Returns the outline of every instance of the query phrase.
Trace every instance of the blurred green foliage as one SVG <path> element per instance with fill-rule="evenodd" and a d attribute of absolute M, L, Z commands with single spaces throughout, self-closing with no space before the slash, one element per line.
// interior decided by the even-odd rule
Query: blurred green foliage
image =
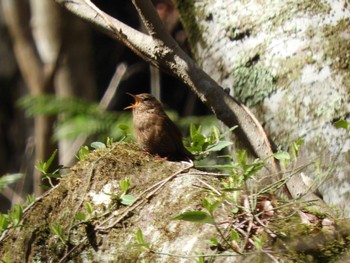
<path fill-rule="evenodd" d="M 18 105 L 26 111 L 27 116 L 31 117 L 38 116 L 58 116 L 54 130 L 54 140 L 67 139 L 74 139 L 80 136 L 94 136 L 95 140 L 103 141 L 107 137 L 113 138 L 117 141 L 125 137 L 127 133 L 127 140 L 133 140 L 131 111 L 119 112 L 105 111 L 96 103 L 88 102 L 78 98 L 73 97 L 59 98 L 52 95 L 45 95 L 33 96 L 29 95 L 22 98 L 18 101 Z M 179 118 L 176 112 L 172 111 L 166 111 L 170 118 L 178 125 L 185 135 L 191 124 L 201 125 L 203 130 L 209 129 L 214 125 L 218 125 L 215 116 L 208 116 Z"/>

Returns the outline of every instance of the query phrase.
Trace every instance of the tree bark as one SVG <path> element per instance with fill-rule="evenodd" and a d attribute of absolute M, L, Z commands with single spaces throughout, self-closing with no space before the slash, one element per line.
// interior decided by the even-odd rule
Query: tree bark
<path fill-rule="evenodd" d="M 319 165 L 310 166 L 304 173 L 315 179 L 327 203 L 335 204 L 349 216 L 349 188 L 344 186 L 350 183 L 350 168 L 349 161 L 350 137 L 349 133 L 335 128 L 332 123 L 339 118 L 350 118 L 350 70 L 350 48 L 349 25 L 350 10 L 347 1 L 325 1 L 321 2 L 299 1 L 241 1 L 227 0 L 218 5 L 215 1 L 204 1 L 178 0 L 177 3 L 183 23 L 188 32 L 192 50 L 197 61 L 208 74 L 223 87 L 229 87 L 234 97 L 248 105 L 260 122 L 275 145 L 288 149 L 290 143 L 302 138 L 305 142 L 297 165 L 304 165 L 317 157 Z"/>

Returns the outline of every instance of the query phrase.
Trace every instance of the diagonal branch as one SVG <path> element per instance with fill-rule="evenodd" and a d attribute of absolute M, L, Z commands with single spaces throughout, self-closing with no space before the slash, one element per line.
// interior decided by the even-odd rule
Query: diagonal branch
<path fill-rule="evenodd" d="M 267 137 L 261 125 L 248 108 L 224 92 L 224 91 L 212 78 L 196 65 L 192 59 L 187 55 L 165 31 L 157 14 L 150 0 L 132 0 L 150 35 L 144 34 L 130 27 L 100 10 L 88 0 L 54 0 L 73 13 L 96 26 L 111 37 L 120 41 L 130 48 L 143 59 L 149 62 L 153 65 L 175 76 L 180 79 L 197 94 L 200 99 L 204 103 L 213 111 L 217 118 L 223 122 L 229 127 L 239 125 L 238 134 L 239 138 L 261 159 L 265 159 L 273 154 L 272 149 Z M 271 158 L 267 168 L 274 173 L 279 173 L 278 165 Z"/>

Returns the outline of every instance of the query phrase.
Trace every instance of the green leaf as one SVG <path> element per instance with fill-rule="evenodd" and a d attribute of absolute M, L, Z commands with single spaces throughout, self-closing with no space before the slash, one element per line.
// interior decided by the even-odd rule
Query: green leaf
<path fill-rule="evenodd" d="M 76 219 L 84 221 L 89 217 L 85 214 L 83 213 L 77 213 L 75 216 Z"/>
<path fill-rule="evenodd" d="M 9 218 L 14 227 L 18 226 L 22 217 L 23 211 L 23 207 L 20 205 L 16 204 L 9 213 Z"/>
<path fill-rule="evenodd" d="M 212 129 L 212 133 L 215 141 L 219 141 L 221 136 L 220 135 L 220 130 L 215 126 L 213 126 Z"/>
<path fill-rule="evenodd" d="M 282 160 L 289 160 L 290 158 L 290 156 L 288 152 L 276 152 L 278 153 L 274 153 L 273 155 L 275 159 Z"/>
<path fill-rule="evenodd" d="M 33 203 L 34 203 L 35 199 L 35 196 L 33 195 L 28 194 L 26 197 L 26 202 L 25 200 L 24 206 L 26 207 Z"/>
<path fill-rule="evenodd" d="M 45 164 L 42 160 L 38 160 L 36 166 L 35 164 L 35 169 L 44 174 L 45 172 L 46 174 L 45 168 Z"/>
<path fill-rule="evenodd" d="M 8 217 L 7 215 L 0 213 L 0 233 L 7 229 L 8 227 L 9 222 Z"/>
<path fill-rule="evenodd" d="M 106 148 L 106 145 L 104 143 L 100 142 L 93 142 L 92 144 L 91 142 L 91 147 L 95 149 L 97 149 Z"/>
<path fill-rule="evenodd" d="M 242 166 L 244 166 L 247 162 L 247 154 L 245 150 L 238 150 L 236 155 L 237 159 L 237 162 Z"/>
<path fill-rule="evenodd" d="M 125 194 L 128 190 L 131 182 L 130 178 L 126 177 L 125 178 L 119 181 L 119 186 Z"/>
<path fill-rule="evenodd" d="M 340 129 L 338 128 L 341 128 L 346 130 L 350 130 L 350 122 L 349 122 L 345 120 L 339 120 L 337 121 L 333 124 L 336 128 Z"/>
<path fill-rule="evenodd" d="M 52 154 L 49 159 L 45 162 L 41 161 L 43 160 L 38 160 L 36 165 L 35 166 L 36 169 L 40 172 L 44 174 L 47 174 L 50 167 L 56 155 L 57 151 L 57 148 Z"/>
<path fill-rule="evenodd" d="M 205 261 L 204 256 L 199 256 L 197 262 L 195 263 L 205 263 Z"/>
<path fill-rule="evenodd" d="M 20 179 L 23 175 L 24 174 L 18 173 L 14 174 L 12 174 L 4 175 L 0 177 L 0 192 L 6 187 L 11 184 L 15 182 Z"/>
<path fill-rule="evenodd" d="M 259 159 L 255 159 L 253 163 L 249 164 L 242 165 L 244 176 L 245 179 L 247 179 L 259 172 L 263 167 L 264 163 L 264 162 Z"/>
<path fill-rule="evenodd" d="M 233 142 L 227 141 L 219 141 L 218 143 L 212 146 L 208 147 L 207 151 L 214 152 L 219 151 L 233 144 Z"/>
<path fill-rule="evenodd" d="M 181 220 L 193 222 L 202 223 L 215 224 L 215 222 L 211 215 L 205 212 L 201 211 L 189 211 L 191 212 L 187 212 L 180 214 L 181 215 L 175 217 L 174 220 Z"/>
<path fill-rule="evenodd" d="M 223 169 L 230 169 L 234 168 L 234 165 L 230 164 L 223 164 L 221 165 L 196 165 L 197 168 L 208 168 Z"/>
<path fill-rule="evenodd" d="M 134 196 L 130 195 L 123 195 L 121 198 L 120 203 L 127 206 L 130 205 L 135 202 L 136 198 Z"/>
<path fill-rule="evenodd" d="M 136 244 L 132 244 L 128 246 L 140 246 L 148 248 L 150 244 L 145 242 L 143 234 L 141 229 L 139 228 L 138 228 L 135 234 Z"/>
<path fill-rule="evenodd" d="M 114 139 L 113 141 L 113 138 L 109 137 L 107 137 L 106 142 L 107 147 L 111 147 L 113 143 Z"/>
<path fill-rule="evenodd" d="M 290 146 L 290 152 L 289 150 L 291 157 L 292 158 L 297 158 L 301 147 L 303 145 L 304 141 L 302 138 L 300 138 L 296 141 L 291 143 Z"/>
<path fill-rule="evenodd" d="M 50 224 L 49 227 L 51 232 L 58 237 L 63 244 L 66 244 L 67 239 L 66 238 L 66 237 L 63 232 L 63 230 L 61 226 L 62 225 L 56 224 Z"/>
<path fill-rule="evenodd" d="M 235 230 L 233 229 L 231 229 L 230 234 L 230 240 L 235 241 L 239 241 L 240 239 L 239 233 Z"/>
<path fill-rule="evenodd" d="M 129 128 L 129 126 L 125 124 L 120 124 L 119 123 L 118 128 L 125 132 L 128 132 Z"/>
<path fill-rule="evenodd" d="M 89 202 L 85 202 L 85 208 L 89 215 L 90 214 L 91 215 L 92 214 L 94 210 L 92 204 Z"/>
<path fill-rule="evenodd" d="M 218 207 L 219 207 L 222 202 L 220 201 L 216 201 L 212 202 L 210 201 L 206 198 L 204 198 L 202 202 L 204 208 L 208 211 L 211 216 Z"/>
<path fill-rule="evenodd" d="M 88 146 L 83 146 L 79 151 L 77 155 L 76 154 L 77 159 L 81 161 L 85 159 L 86 155 L 89 154 L 89 150 Z"/>
<path fill-rule="evenodd" d="M 139 243 L 135 244 L 129 244 L 125 246 L 127 247 L 144 247 L 148 248 L 150 244 L 148 243 Z"/>
<path fill-rule="evenodd" d="M 212 246 L 216 246 L 220 243 L 219 242 L 217 238 L 210 238 L 210 240 L 207 240 L 207 243 Z"/>
<path fill-rule="evenodd" d="M 253 243 L 255 247 L 258 251 L 261 251 L 263 248 L 264 243 L 262 238 L 256 237 L 258 236 L 253 236 Z"/>
<path fill-rule="evenodd" d="M 229 134 L 234 130 L 239 127 L 237 126 L 237 124 L 236 126 L 234 126 L 229 129 L 223 133 L 221 134 L 220 139 L 224 138 L 225 137 Z"/>
<path fill-rule="evenodd" d="M 47 159 L 46 166 L 46 172 L 47 172 L 53 161 L 57 153 L 57 148 L 52 154 L 48 160 Z"/>
<path fill-rule="evenodd" d="M 191 122 L 190 129 L 190 135 L 191 139 L 193 138 L 195 134 L 199 134 L 201 130 L 201 126 L 198 126 L 198 128 L 193 124 Z"/>

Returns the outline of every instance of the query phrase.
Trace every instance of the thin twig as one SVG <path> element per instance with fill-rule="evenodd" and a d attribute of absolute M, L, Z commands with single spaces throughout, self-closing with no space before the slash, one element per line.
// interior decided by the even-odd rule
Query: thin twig
<path fill-rule="evenodd" d="M 197 179 L 198 181 L 204 185 L 209 189 L 216 193 L 217 195 L 221 196 L 222 194 L 222 193 L 213 187 L 209 184 L 198 178 Z"/>
<path fill-rule="evenodd" d="M 117 66 L 117 67 L 113 76 L 99 104 L 99 105 L 103 110 L 107 110 L 109 107 L 116 93 L 120 83 L 124 76 L 128 67 L 127 67 L 126 63 L 122 63 Z"/>

